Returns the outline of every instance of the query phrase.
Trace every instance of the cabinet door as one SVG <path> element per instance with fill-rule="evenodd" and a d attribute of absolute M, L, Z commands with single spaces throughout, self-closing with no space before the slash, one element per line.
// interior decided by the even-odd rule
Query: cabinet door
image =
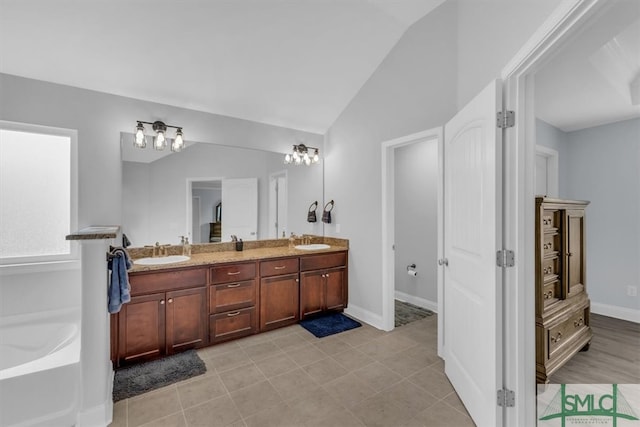
<path fill-rule="evenodd" d="M 307 271 L 300 274 L 301 278 L 300 287 L 300 318 L 303 319 L 309 316 L 322 312 L 325 306 L 325 284 L 324 271 Z"/>
<path fill-rule="evenodd" d="M 123 305 L 119 315 L 119 335 L 118 358 L 120 362 L 130 362 L 157 357 L 165 353 L 165 293 L 160 293 L 142 296 L 132 297 L 130 303 Z"/>
<path fill-rule="evenodd" d="M 290 275 L 277 276 L 261 279 L 260 296 L 260 329 L 262 331 L 276 328 L 297 322 L 299 318 L 299 283 L 298 274 L 288 274 Z"/>
<path fill-rule="evenodd" d="M 584 281 L 585 273 L 585 263 L 584 220 L 584 210 L 566 210 L 566 228 L 567 232 L 566 237 L 566 278 L 568 287 L 567 292 L 569 297 L 573 296 L 583 291 L 585 287 Z"/>
<path fill-rule="evenodd" d="M 330 310 L 342 310 L 346 307 L 345 283 L 346 285 L 345 276 L 346 268 L 337 268 L 329 270 L 324 274 L 325 282 L 325 302 L 326 306 L 325 309 Z"/>
<path fill-rule="evenodd" d="M 166 294 L 166 323 L 167 353 L 172 353 L 205 345 L 206 335 L 206 287 L 168 292 Z"/>

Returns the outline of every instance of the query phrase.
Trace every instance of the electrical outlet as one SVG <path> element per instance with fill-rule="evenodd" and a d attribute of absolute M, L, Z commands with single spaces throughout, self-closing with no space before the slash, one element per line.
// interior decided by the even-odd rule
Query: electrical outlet
<path fill-rule="evenodd" d="M 635 286 L 627 286 L 627 295 L 629 296 L 636 297 L 637 295 L 637 287 Z"/>
<path fill-rule="evenodd" d="M 340 224 L 336 224 L 335 229 L 336 234 L 339 234 L 341 232 L 341 228 Z"/>

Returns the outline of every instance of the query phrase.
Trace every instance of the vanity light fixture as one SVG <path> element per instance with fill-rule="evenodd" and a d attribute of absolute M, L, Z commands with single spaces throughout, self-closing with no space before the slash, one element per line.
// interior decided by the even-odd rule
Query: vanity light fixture
<path fill-rule="evenodd" d="M 307 146 L 304 144 L 293 145 L 293 152 L 285 155 L 284 163 L 287 164 L 301 165 L 302 164 L 309 165 L 313 163 L 317 163 L 319 160 L 319 149 L 314 147 Z M 309 153 L 313 150 L 313 154 Z"/>
<path fill-rule="evenodd" d="M 154 149 L 162 151 L 169 144 L 171 148 L 171 151 L 178 152 L 184 148 L 184 144 L 182 128 L 177 126 L 168 125 L 161 121 L 149 122 L 141 121 L 137 121 L 137 125 L 135 129 L 134 140 L 134 147 L 141 148 L 145 148 L 147 144 L 147 135 L 145 135 L 145 124 L 150 125 L 156 133 L 156 135 L 152 137 L 152 145 Z M 175 138 L 168 138 L 166 133 L 168 128 L 176 128 Z"/>

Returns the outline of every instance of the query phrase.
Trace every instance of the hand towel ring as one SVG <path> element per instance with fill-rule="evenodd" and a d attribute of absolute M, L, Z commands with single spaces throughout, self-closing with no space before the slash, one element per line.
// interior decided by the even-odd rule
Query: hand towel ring
<path fill-rule="evenodd" d="M 317 222 L 316 214 L 316 210 L 319 202 L 315 201 L 309 206 L 308 213 L 307 221 L 311 223 L 313 223 Z"/>
<path fill-rule="evenodd" d="M 322 221 L 325 223 L 331 223 L 331 212 L 334 206 L 334 202 L 332 199 L 331 201 L 327 203 L 324 207 Z"/>

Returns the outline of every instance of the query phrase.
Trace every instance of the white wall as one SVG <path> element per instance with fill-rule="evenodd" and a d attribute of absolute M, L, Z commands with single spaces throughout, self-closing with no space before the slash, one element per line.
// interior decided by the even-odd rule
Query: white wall
<path fill-rule="evenodd" d="M 567 175 L 569 168 L 568 160 L 571 158 L 567 151 L 567 133 L 555 127 L 540 119 L 536 119 L 536 144 L 541 145 L 556 150 L 558 154 L 558 197 L 563 198 L 568 198 L 566 186 L 567 182 Z"/>
<path fill-rule="evenodd" d="M 457 105 L 459 109 L 467 104 L 476 94 L 492 80 L 499 77 L 502 69 L 542 23 L 561 2 L 560 0 L 454 0 L 458 8 L 457 39 Z"/>
<path fill-rule="evenodd" d="M 587 237 L 587 285 L 592 303 L 640 310 L 640 297 L 629 297 L 626 292 L 629 285 L 640 287 L 640 119 L 634 119 L 567 133 L 568 169 L 566 176 L 567 197 L 572 199 L 587 200 L 591 202 L 586 211 Z"/>
<path fill-rule="evenodd" d="M 395 291 L 417 298 L 408 301 L 431 309 L 437 302 L 437 225 L 438 140 L 427 140 L 396 148 L 394 153 L 395 165 L 394 189 L 395 199 Z M 417 277 L 407 275 L 407 266 L 411 264 L 416 264 Z"/>

